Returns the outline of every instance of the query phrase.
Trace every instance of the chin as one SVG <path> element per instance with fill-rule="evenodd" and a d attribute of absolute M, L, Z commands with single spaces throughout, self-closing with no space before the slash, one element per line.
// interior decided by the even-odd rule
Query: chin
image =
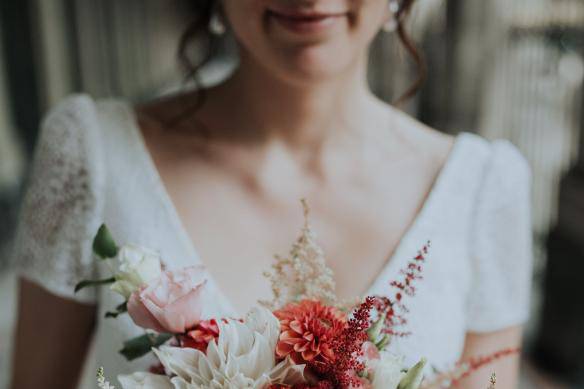
<path fill-rule="evenodd" d="M 306 3 L 277 0 L 225 0 L 226 11 L 242 53 L 249 64 L 278 79 L 297 84 L 311 84 L 333 80 L 349 73 L 362 63 L 370 43 L 377 32 L 383 15 L 372 4 L 381 9 L 385 3 L 381 0 L 358 7 L 352 0 L 316 0 Z"/>
<path fill-rule="evenodd" d="M 322 47 L 313 47 L 281 53 L 272 62 L 270 69 L 279 77 L 295 84 L 311 84 L 333 80 L 342 76 L 350 71 L 356 59 L 346 51 L 328 50 Z"/>

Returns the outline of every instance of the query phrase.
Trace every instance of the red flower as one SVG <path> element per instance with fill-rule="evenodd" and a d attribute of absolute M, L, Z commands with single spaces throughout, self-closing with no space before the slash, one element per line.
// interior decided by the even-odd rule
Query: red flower
<path fill-rule="evenodd" d="M 331 346 L 334 352 L 338 357 L 334 364 L 330 365 L 327 374 L 336 385 L 343 388 L 364 388 L 363 383 L 355 373 L 362 371 L 365 367 L 363 351 L 364 351 L 364 345 L 368 339 L 367 330 L 370 325 L 370 315 L 375 303 L 375 298 L 368 296 L 353 312 L 347 326 L 336 339 L 332 342 Z"/>
<path fill-rule="evenodd" d="M 181 337 L 181 346 L 184 347 L 197 349 L 205 353 L 209 342 L 218 338 L 219 334 L 219 329 L 215 319 L 199 322 L 194 328 Z"/>
<path fill-rule="evenodd" d="M 160 363 L 156 363 L 158 364 L 153 365 L 149 368 L 149 372 L 153 374 L 160 375 L 166 375 L 165 369 L 163 365 Z"/>
<path fill-rule="evenodd" d="M 317 301 L 305 300 L 298 303 L 292 303 L 273 313 L 281 322 L 281 334 L 276 349 L 277 357 L 284 358 L 289 355 L 298 364 L 305 363 L 314 367 L 320 364 L 330 364 L 335 358 L 332 346 L 333 341 L 345 328 L 347 323 L 344 313 L 333 307 L 326 306 Z"/>

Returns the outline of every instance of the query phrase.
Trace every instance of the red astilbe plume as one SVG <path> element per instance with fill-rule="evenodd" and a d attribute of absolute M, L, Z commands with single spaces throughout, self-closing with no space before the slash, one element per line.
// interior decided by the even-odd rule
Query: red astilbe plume
<path fill-rule="evenodd" d="M 336 387 L 346 388 L 353 387 L 360 387 L 361 382 L 355 373 L 362 371 L 365 367 L 361 357 L 363 354 L 363 345 L 368 339 L 367 331 L 370 326 L 370 322 L 371 312 L 375 304 L 375 297 L 368 296 L 365 300 L 353 313 L 346 327 L 335 339 L 332 345 L 333 351 L 336 358 L 333 364 L 329 364 L 326 371 L 323 372 L 332 380 Z"/>
<path fill-rule="evenodd" d="M 383 332 L 390 335 L 404 337 L 410 333 L 397 331 L 396 328 L 407 324 L 407 320 L 405 316 L 409 312 L 403 301 L 404 296 L 414 296 L 416 292 L 415 281 L 423 279 L 422 274 L 423 267 L 430 245 L 429 241 L 407 265 L 407 266 L 399 272 L 404 276 L 402 280 L 395 280 L 390 282 L 390 286 L 396 289 L 394 297 L 390 298 L 382 296 L 377 297 L 375 307 L 378 312 L 382 312 L 385 316 L 385 327 Z"/>
<path fill-rule="evenodd" d="M 420 389 L 443 389 L 456 387 L 463 379 L 468 377 L 480 369 L 493 363 L 498 360 L 518 354 L 520 352 L 520 348 L 508 348 L 483 356 L 477 357 L 458 363 L 455 368 L 450 371 L 441 373 L 436 376 L 430 381 L 425 382 Z"/>
<path fill-rule="evenodd" d="M 279 310 L 275 311 L 274 315 L 280 320 L 281 332 L 276 348 L 276 357 L 283 358 L 289 355 L 296 364 L 305 364 L 317 370 L 334 362 L 336 356 L 332 348 L 332 343 L 343 331 L 347 324 L 345 314 L 336 308 L 323 305 L 320 301 L 310 300 L 304 300 L 298 303 L 292 303 Z"/>
<path fill-rule="evenodd" d="M 298 384 L 293 386 L 283 385 L 278 384 L 272 385 L 269 386 L 268 389 L 333 389 L 335 388 L 333 384 L 329 381 L 327 380 L 323 380 L 325 381 L 320 381 L 315 384 Z"/>
<path fill-rule="evenodd" d="M 462 374 L 454 379 L 452 381 L 452 387 L 456 386 L 462 379 L 466 378 L 472 374 L 480 369 L 493 363 L 498 360 L 520 353 L 521 349 L 519 348 L 509 348 L 500 350 L 488 355 L 471 358 L 471 359 L 467 361 L 460 364 Z"/>
<path fill-rule="evenodd" d="M 315 384 L 299 384 L 292 386 L 280 385 L 278 384 L 269 386 L 268 389 L 334 389 L 333 385 L 330 381 L 326 380 L 322 380 Z"/>

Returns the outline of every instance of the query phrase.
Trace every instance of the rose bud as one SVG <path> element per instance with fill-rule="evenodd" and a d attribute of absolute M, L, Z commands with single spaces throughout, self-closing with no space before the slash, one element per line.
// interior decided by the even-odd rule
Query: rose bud
<path fill-rule="evenodd" d="M 203 298 L 206 282 L 206 273 L 203 266 L 193 266 L 174 271 L 164 271 L 161 276 L 139 290 L 132 293 L 128 302 L 128 312 L 135 324 L 143 328 L 150 329 L 160 332 L 179 334 L 184 333 L 195 326 L 202 318 Z"/>

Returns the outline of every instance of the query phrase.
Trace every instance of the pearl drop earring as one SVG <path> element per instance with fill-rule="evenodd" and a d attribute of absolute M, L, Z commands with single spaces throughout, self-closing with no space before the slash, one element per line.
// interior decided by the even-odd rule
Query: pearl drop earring
<path fill-rule="evenodd" d="M 389 0 L 388 6 L 390 13 L 390 18 L 383 26 L 383 30 L 386 32 L 393 32 L 397 29 L 398 25 L 398 14 L 400 10 L 400 5 L 398 0 Z"/>
<path fill-rule="evenodd" d="M 208 27 L 210 32 L 215 35 L 221 35 L 225 34 L 226 30 L 226 26 L 222 16 L 218 9 L 215 9 L 213 12 L 209 21 L 209 25 Z"/>

